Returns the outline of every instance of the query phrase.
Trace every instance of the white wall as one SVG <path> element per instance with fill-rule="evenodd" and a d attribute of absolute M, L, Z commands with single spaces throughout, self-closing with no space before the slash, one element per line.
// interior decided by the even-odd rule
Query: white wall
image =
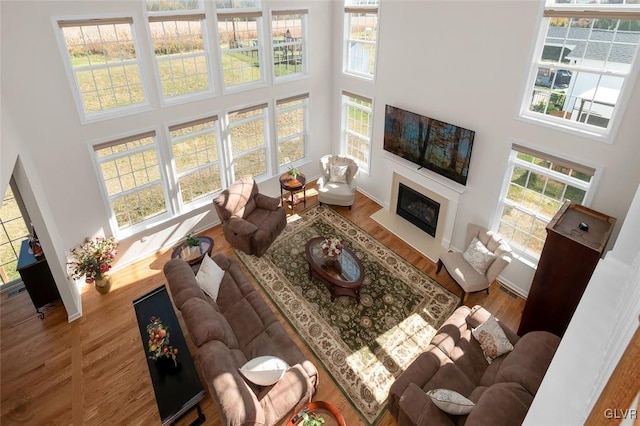
<path fill-rule="evenodd" d="M 608 144 L 520 121 L 516 118 L 528 70 L 533 41 L 536 37 L 540 4 L 536 1 L 393 1 L 381 1 L 378 64 L 376 80 L 372 83 L 339 74 L 336 78 L 334 90 L 338 106 L 340 90 L 346 89 L 375 99 L 371 175 L 360 177 L 359 185 L 363 191 L 382 203 L 389 203 L 391 175 L 389 161 L 383 153 L 384 106 L 389 104 L 471 129 L 476 132 L 467 187 L 461 198 L 452 243 L 453 248 L 463 249 L 466 224 L 472 222 L 489 225 L 494 215 L 512 141 L 520 141 L 552 153 L 587 164 L 602 167 L 603 171 L 591 208 L 616 217 L 618 222 L 612 239 L 613 243 L 640 179 L 640 146 L 637 139 L 640 129 L 640 84 L 636 84 L 614 144 Z M 500 277 L 522 295 L 527 295 L 534 272 L 532 267 L 515 260 Z M 335 5 L 334 19 L 342 19 L 340 3 Z M 341 60 L 341 52 L 334 52 L 334 60 Z M 334 112 L 333 121 L 339 123 L 339 112 Z M 334 44 L 339 45 L 339 36 L 334 36 Z M 334 126 L 334 134 L 339 135 L 339 126 Z"/>
<path fill-rule="evenodd" d="M 316 53 L 310 58 L 311 75 L 306 79 L 174 106 L 160 107 L 157 96 L 152 99 L 153 110 L 124 117 L 84 125 L 80 122 L 55 36 L 51 17 L 98 16 L 102 14 L 133 16 L 137 34 L 145 34 L 143 10 L 144 1 L 6 1 L 0 2 L 2 23 L 1 32 L 3 110 L 10 109 L 15 127 L 22 136 L 21 149 L 29 152 L 39 175 L 44 197 L 59 230 L 61 249 L 68 250 L 82 242 L 85 237 L 104 234 L 111 235 L 107 206 L 101 194 L 99 181 L 91 161 L 90 144 L 122 135 L 223 111 L 235 107 L 310 91 L 311 162 L 301 167 L 310 177 L 319 173 L 318 158 L 325 153 L 326 135 L 324 129 L 328 128 L 331 95 L 327 88 L 331 67 L 330 40 L 325 34 L 330 25 L 331 4 L 326 2 L 302 2 L 290 1 L 267 1 L 269 9 L 307 8 L 309 12 L 309 50 Z M 175 243 L 191 230 L 202 230 L 218 222 L 215 213 L 211 213 L 212 204 L 122 241 L 116 268 Z M 280 193 L 277 177 L 260 183 L 261 190 L 274 195 Z M 2 170 L 1 183 L 5 183 L 5 143 L 3 136 Z M 151 71 L 153 58 L 144 57 L 143 61 Z M 15 158 L 14 149 L 9 144 L 6 152 Z M 149 74 L 150 83 L 155 87 L 154 76 Z"/>

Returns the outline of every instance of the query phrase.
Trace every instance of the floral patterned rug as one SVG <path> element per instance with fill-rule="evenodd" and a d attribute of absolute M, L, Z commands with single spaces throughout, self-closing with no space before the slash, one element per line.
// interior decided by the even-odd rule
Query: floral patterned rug
<path fill-rule="evenodd" d="M 459 304 L 460 299 L 344 217 L 327 207 L 319 206 L 290 217 L 286 228 L 261 258 L 235 251 L 284 316 L 323 364 L 366 423 L 375 425 L 384 413 L 389 388 L 395 379 L 422 351 L 431 339 L 437 329 Z M 308 279 L 308 265 L 304 254 L 306 242 L 316 236 L 337 237 L 353 251 L 364 265 L 365 277 L 361 290 L 360 305 L 353 297 L 339 296 L 332 302 L 327 288 L 316 278 Z"/>

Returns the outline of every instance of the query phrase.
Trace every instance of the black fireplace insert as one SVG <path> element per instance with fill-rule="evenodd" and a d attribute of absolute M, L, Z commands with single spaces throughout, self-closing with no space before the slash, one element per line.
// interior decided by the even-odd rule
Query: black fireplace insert
<path fill-rule="evenodd" d="M 440 204 L 424 195 L 401 183 L 399 183 L 398 199 L 396 213 L 430 235 L 435 237 L 436 230 L 438 219 Z"/>

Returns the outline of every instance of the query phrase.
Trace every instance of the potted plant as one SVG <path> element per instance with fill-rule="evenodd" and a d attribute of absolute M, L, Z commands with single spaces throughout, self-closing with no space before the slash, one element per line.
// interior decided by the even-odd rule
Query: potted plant
<path fill-rule="evenodd" d="M 290 176 L 294 179 L 296 179 L 299 172 L 296 167 L 291 167 L 288 172 Z"/>
<path fill-rule="evenodd" d="M 193 252 L 198 252 L 196 253 L 201 254 L 200 245 L 200 241 L 198 237 L 194 237 L 192 233 L 188 233 L 185 238 L 185 242 L 184 243 L 185 247 L 183 257 L 189 258 Z"/>
<path fill-rule="evenodd" d="M 320 426 L 325 423 L 325 419 L 319 416 L 318 414 L 314 413 L 310 413 L 310 414 L 305 412 L 302 416 L 303 418 L 302 425 L 305 426 Z"/>
<path fill-rule="evenodd" d="M 110 289 L 111 285 L 111 278 L 108 273 L 116 256 L 117 252 L 118 241 L 113 237 L 106 238 L 102 237 L 93 239 L 87 238 L 83 244 L 71 250 L 71 260 L 69 264 L 72 278 L 77 279 L 84 277 L 86 282 L 90 284 L 93 283 L 97 291 L 103 294 L 107 293 Z"/>

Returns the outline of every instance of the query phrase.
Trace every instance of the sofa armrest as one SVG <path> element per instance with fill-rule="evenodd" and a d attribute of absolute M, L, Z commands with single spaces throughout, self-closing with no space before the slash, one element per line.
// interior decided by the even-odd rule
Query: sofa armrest
<path fill-rule="evenodd" d="M 400 400 L 400 415 L 397 422 L 401 425 L 415 425 L 436 426 L 440 425 L 445 426 L 452 426 L 456 424 L 451 417 L 436 406 L 427 395 L 425 391 L 412 382 L 404 392 Z"/>
<path fill-rule="evenodd" d="M 487 320 L 492 314 L 487 310 L 483 307 L 479 305 L 475 305 L 471 310 L 469 314 L 466 319 L 467 324 L 469 328 L 476 328 Z M 507 326 L 497 319 L 498 323 L 505 333 L 510 342 L 514 344 L 519 340 L 519 336 Z"/>
<path fill-rule="evenodd" d="M 282 418 L 300 403 L 310 402 L 316 390 L 316 382 L 314 377 L 313 382 L 301 364 L 296 364 L 290 368 L 278 382 L 271 387 L 265 388 L 264 393 L 258 394 L 258 399 L 264 410 L 266 424 L 275 424 L 278 420 Z"/>
<path fill-rule="evenodd" d="M 225 224 L 225 228 L 233 232 L 235 236 L 248 237 L 254 233 L 258 229 L 255 225 L 248 221 L 243 219 L 231 217 Z"/>
<path fill-rule="evenodd" d="M 256 207 L 268 210 L 275 210 L 279 207 L 281 202 L 280 198 L 268 196 L 264 194 L 258 193 L 254 198 L 256 205 Z"/>

